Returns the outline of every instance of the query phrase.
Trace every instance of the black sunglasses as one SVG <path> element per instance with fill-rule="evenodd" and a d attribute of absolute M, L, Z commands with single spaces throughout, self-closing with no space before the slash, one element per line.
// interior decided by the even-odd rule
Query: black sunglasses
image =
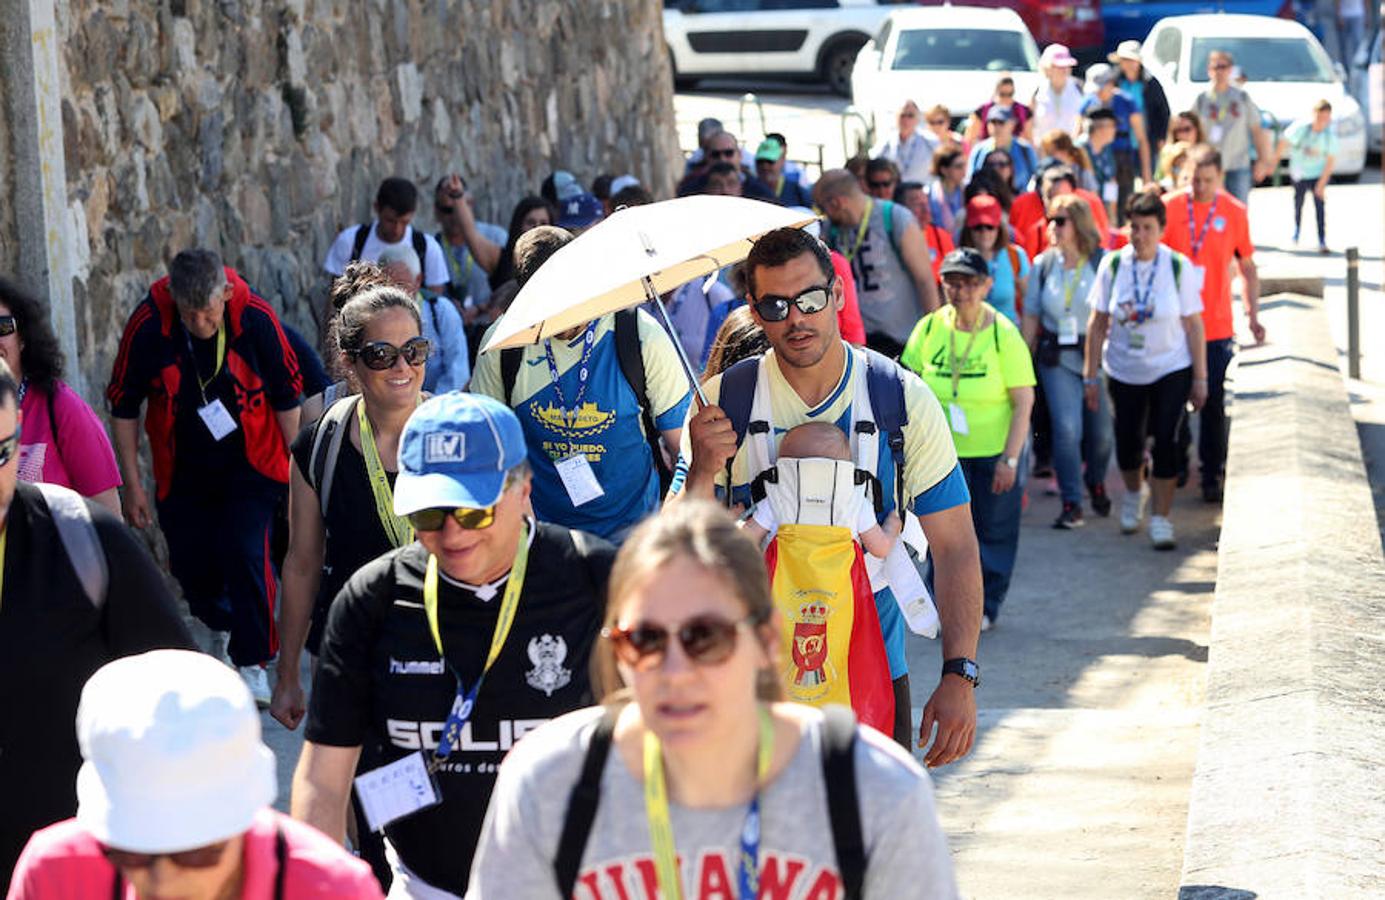
<path fill-rule="evenodd" d="M 0 467 L 7 465 L 15 456 L 21 437 L 21 429 L 17 425 L 14 433 L 10 436 L 0 440 Z"/>
<path fill-rule="evenodd" d="M 730 148 L 729 149 L 713 150 L 708 152 L 708 157 L 713 159 L 720 158 L 732 158 L 737 156 L 739 152 L 736 148 Z"/>
<path fill-rule="evenodd" d="M 407 517 L 415 530 L 419 532 L 433 532 L 441 530 L 450 516 L 460 527 L 467 530 L 480 530 L 490 527 L 495 521 L 496 503 L 484 508 L 429 508 L 410 513 Z"/>
<path fill-rule="evenodd" d="M 985 164 L 987 168 L 994 169 L 1009 169 L 1013 168 L 1013 163 L 1008 160 L 996 160 L 994 161 L 990 161 Z"/>
<path fill-rule="evenodd" d="M 790 306 L 794 306 L 805 315 L 811 315 L 819 312 L 828 306 L 833 281 L 829 281 L 826 285 L 809 287 L 791 298 L 772 295 L 766 295 L 754 303 L 754 309 L 761 318 L 768 322 L 781 322 L 788 318 Z"/>
<path fill-rule="evenodd" d="M 178 852 L 149 854 L 125 851 L 105 846 L 101 848 L 104 856 L 114 867 L 139 870 L 150 868 L 159 858 L 167 858 L 177 867 L 191 869 L 205 869 L 218 865 L 230 841 L 226 841 Z"/>
<path fill-rule="evenodd" d="M 1055 216 L 1050 219 L 1051 223 L 1057 226 L 1063 226 L 1067 224 L 1068 220 L 1067 216 Z"/>
<path fill-rule="evenodd" d="M 369 342 L 351 355 L 360 360 L 367 368 L 378 371 L 391 370 L 401 355 L 410 366 L 421 366 L 430 356 L 431 344 L 426 338 L 416 337 L 397 347 L 385 341 Z"/>
<path fill-rule="evenodd" d="M 17 328 L 15 316 L 11 315 L 0 315 L 0 337 L 7 336 L 14 334 Z"/>
<path fill-rule="evenodd" d="M 879 189 L 892 190 L 895 186 L 895 182 L 891 180 L 883 181 L 873 181 L 868 182 L 870 188 L 875 189 Z"/>
<path fill-rule="evenodd" d="M 675 636 L 688 658 L 696 665 L 707 666 L 721 664 L 735 652 L 738 629 L 743 624 L 756 625 L 764 621 L 764 617 L 752 615 L 738 621 L 732 621 L 719 616 L 709 614 L 691 617 L 674 630 L 646 623 L 638 623 L 625 630 L 615 626 L 603 628 L 602 636 L 611 642 L 616 655 L 622 662 L 641 670 L 648 670 L 660 665 L 666 654 L 670 642 Z"/>

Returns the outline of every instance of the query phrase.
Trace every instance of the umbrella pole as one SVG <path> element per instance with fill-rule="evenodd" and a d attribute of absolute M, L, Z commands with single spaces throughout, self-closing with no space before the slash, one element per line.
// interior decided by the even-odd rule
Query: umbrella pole
<path fill-rule="evenodd" d="M 648 301 L 655 305 L 671 338 L 688 379 L 692 390 L 700 404 L 700 408 L 709 405 L 706 397 L 701 388 L 699 379 L 692 367 L 671 320 L 661 296 L 655 289 L 650 278 L 646 276 L 641 279 Z"/>

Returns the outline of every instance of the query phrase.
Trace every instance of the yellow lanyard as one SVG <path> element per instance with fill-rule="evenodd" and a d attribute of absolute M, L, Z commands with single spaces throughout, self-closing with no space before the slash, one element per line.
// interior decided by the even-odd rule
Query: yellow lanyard
<path fill-rule="evenodd" d="M 844 253 L 845 257 L 848 261 L 852 261 L 861 246 L 869 225 L 870 219 L 873 209 L 873 198 L 867 198 L 867 202 L 863 216 L 857 230 L 855 241 L 850 250 Z"/>
<path fill-rule="evenodd" d="M 216 363 L 211 375 L 204 381 L 197 370 L 195 357 L 192 362 L 194 370 L 197 375 L 201 391 L 205 392 L 206 387 L 211 384 L 218 375 L 223 367 L 226 355 L 226 340 L 225 327 L 224 323 L 218 326 L 216 350 Z"/>
<path fill-rule="evenodd" d="M 652 846 L 661 897 L 665 900 L 682 900 L 682 886 L 678 874 L 676 850 L 669 812 L 669 804 L 660 741 L 652 731 L 646 729 L 643 748 L 644 792 Z M 760 790 L 768 775 L 772 759 L 773 745 L 773 722 L 766 708 L 762 705 L 759 709 L 759 743 L 757 753 L 756 792 Z M 753 866 L 758 866 L 758 861 L 744 861 Z"/>
<path fill-rule="evenodd" d="M 954 400 L 958 398 L 959 386 L 963 366 L 970 355 L 978 336 L 986 327 L 988 314 L 994 312 L 988 304 L 983 303 L 976 325 L 961 356 L 957 356 L 956 349 L 957 315 L 955 307 L 951 307 L 952 313 L 952 322 L 949 331 L 949 348 L 952 396 Z"/>
<path fill-rule="evenodd" d="M 481 679 L 501 653 L 514 621 L 527 567 L 528 545 L 528 525 L 522 530 L 506 588 L 499 610 L 499 614 L 482 674 Z M 443 656 L 443 647 L 438 621 L 438 564 L 435 556 L 430 555 L 425 575 L 423 592 L 425 612 L 431 633 L 439 654 Z M 479 689 L 480 681 L 479 677 L 473 692 Z"/>
<path fill-rule="evenodd" d="M 445 250 L 445 257 L 448 264 L 453 283 L 465 288 L 469 283 L 469 279 L 473 266 L 473 258 L 467 249 L 466 263 L 464 272 L 457 261 L 451 245 L 440 232 L 438 237 Z"/>
<path fill-rule="evenodd" d="M 1087 257 L 1083 256 L 1078 260 L 1077 265 L 1072 275 L 1067 281 L 1065 287 L 1064 313 L 1070 313 L 1072 306 L 1072 301 L 1075 290 L 1080 280 L 1086 264 Z"/>
<path fill-rule="evenodd" d="M 382 527 L 392 546 L 398 548 L 414 541 L 414 531 L 406 518 L 394 514 L 393 509 L 392 489 L 380 456 L 363 400 L 357 400 L 357 409 L 363 455 L 377 513 Z"/>

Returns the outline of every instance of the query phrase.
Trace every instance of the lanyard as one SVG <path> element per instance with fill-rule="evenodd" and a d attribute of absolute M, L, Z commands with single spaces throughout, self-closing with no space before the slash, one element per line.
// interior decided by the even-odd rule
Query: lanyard
<path fill-rule="evenodd" d="M 962 354 L 959 358 L 956 352 L 956 335 L 958 318 L 955 307 L 952 307 L 952 326 L 949 330 L 949 346 L 952 398 L 957 400 L 962 367 L 969 356 L 981 331 L 985 329 L 987 313 L 990 309 L 989 305 L 983 303 L 974 330 L 970 333 L 970 337 Z"/>
<path fill-rule="evenodd" d="M 1076 288 L 1080 281 L 1086 265 L 1087 257 L 1083 256 L 1078 260 L 1077 265 L 1071 277 L 1067 279 L 1065 286 L 1064 311 L 1065 315 L 1070 312 L 1072 307 L 1072 301 Z"/>
<path fill-rule="evenodd" d="M 434 758 L 432 767 L 446 760 L 460 739 L 462 730 L 471 716 L 476 698 L 486 675 L 502 651 L 514 621 L 527 567 L 529 526 L 521 533 L 508 583 L 500 605 L 498 617 L 483 670 L 469 690 L 465 690 L 460 675 L 447 663 L 458 683 L 457 694 L 444 726 Z M 440 655 L 444 655 L 438 616 L 438 564 L 435 556 L 430 555 L 425 575 L 423 592 L 425 612 L 432 637 Z"/>
<path fill-rule="evenodd" d="M 1216 212 L 1216 208 L 1219 196 L 1215 195 L 1200 231 L 1196 227 L 1194 204 L 1191 189 L 1187 195 L 1187 205 L 1188 225 L 1191 241 L 1190 256 L 1196 260 L 1204 243 Z"/>
<path fill-rule="evenodd" d="M 398 548 L 414 541 L 414 531 L 407 519 L 394 514 L 392 492 L 366 411 L 364 401 L 357 400 L 357 409 L 363 454 L 378 516 L 383 529 L 392 546 Z"/>
<path fill-rule="evenodd" d="M 567 427 L 572 428 L 579 413 L 586 390 L 590 373 L 589 363 L 594 345 L 598 319 L 591 321 L 586 328 L 582 356 L 579 363 L 578 388 L 573 405 L 569 408 L 563 395 L 560 383 L 560 376 L 552 348 L 551 339 L 544 342 L 544 350 L 550 374 L 551 382 Z"/>
<path fill-rule="evenodd" d="M 780 178 L 775 190 L 776 199 L 781 198 L 785 182 L 787 180 L 787 176 L 781 173 Z"/>
<path fill-rule="evenodd" d="M 677 858 L 669 812 L 669 806 L 660 741 L 652 731 L 645 730 L 643 753 L 645 803 L 660 893 L 664 900 L 682 900 L 681 882 L 678 876 Z M 740 837 L 740 852 L 738 857 L 739 900 L 756 900 L 759 894 L 758 859 L 760 836 L 759 790 L 767 777 L 772 758 L 773 723 L 767 710 L 762 706 L 759 710 L 759 741 L 757 753 L 756 793 L 751 799 Z"/>
<path fill-rule="evenodd" d="M 206 380 L 201 379 L 190 334 L 184 327 L 184 333 L 190 361 L 199 385 L 199 390 L 205 406 L 207 401 L 205 391 L 206 387 L 210 385 L 220 373 L 226 357 L 226 339 L 224 322 L 218 326 L 216 342 L 216 363 L 212 373 Z"/>
<path fill-rule="evenodd" d="M 844 256 L 849 261 L 853 261 L 855 255 L 861 246 L 868 228 L 870 219 L 873 209 L 873 198 L 867 198 L 865 210 L 857 230 L 855 241 L 849 251 L 844 252 Z"/>
<path fill-rule="evenodd" d="M 1158 254 L 1150 264 L 1144 291 L 1142 296 L 1139 288 L 1138 261 L 1132 257 L 1131 272 L 1131 277 L 1134 305 L 1134 315 L 1128 324 L 1138 325 L 1152 318 L 1153 310 L 1152 296 L 1153 292 L 1153 285 L 1158 266 Z"/>
<path fill-rule="evenodd" d="M 440 232 L 438 236 L 439 241 L 445 249 L 445 256 L 449 269 L 452 283 L 467 290 L 474 262 L 469 250 L 464 251 L 466 255 L 466 263 L 464 271 L 457 261 L 453 247 L 444 237 Z"/>

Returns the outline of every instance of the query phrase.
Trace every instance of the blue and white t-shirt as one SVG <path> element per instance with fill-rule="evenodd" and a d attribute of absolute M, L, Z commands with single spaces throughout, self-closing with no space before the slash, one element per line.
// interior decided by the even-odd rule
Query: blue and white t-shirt
<path fill-rule="evenodd" d="M 513 408 L 521 421 L 533 474 L 532 503 L 539 520 L 614 538 L 658 508 L 660 501 L 657 469 L 643 430 L 640 403 L 621 370 L 615 340 L 613 316 L 607 315 L 596 321 L 585 391 L 579 385 L 586 329 L 570 340 L 549 341 L 559 375 L 557 389 L 553 384 L 543 344 L 525 347 L 512 395 L 504 397 L 499 351 L 484 353 L 478 358 L 471 390 L 502 400 Z M 648 407 L 659 431 L 681 429 L 690 405 L 690 386 L 668 333 L 647 313 L 638 313 L 638 329 L 646 374 Z M 604 494 L 575 507 L 557 470 L 557 462 L 578 453 L 585 455 Z"/>

